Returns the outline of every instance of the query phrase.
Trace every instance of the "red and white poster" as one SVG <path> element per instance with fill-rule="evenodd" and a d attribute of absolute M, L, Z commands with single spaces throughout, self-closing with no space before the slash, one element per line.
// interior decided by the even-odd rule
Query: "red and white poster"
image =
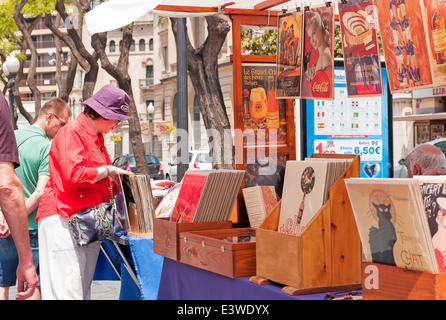
<path fill-rule="evenodd" d="M 423 21 L 422 8 L 421 4 L 419 0 L 373 0 L 377 9 L 379 22 L 388 75 L 390 89 L 392 93 L 408 91 L 424 87 L 432 86 L 433 82 Z"/>
<path fill-rule="evenodd" d="M 291 98 L 300 98 L 301 67 L 302 48 L 303 18 L 303 14 L 298 12 L 281 15 L 278 18 L 278 43 L 277 66 L 276 95 L 276 99 Z"/>
<path fill-rule="evenodd" d="M 423 0 L 423 11 L 425 32 L 429 50 L 429 56 L 431 63 L 432 74 L 434 86 L 441 86 L 446 84 L 446 28 L 445 24 L 446 8 L 446 0 Z"/>
<path fill-rule="evenodd" d="M 374 12 L 373 0 L 351 0 L 338 3 L 342 45 L 344 56 L 344 62 L 348 97 L 367 96 L 379 96 L 383 95 L 383 89 L 380 58 L 379 53 L 379 47 L 377 39 L 377 25 L 376 16 Z"/>
<path fill-rule="evenodd" d="M 334 8 L 330 6 L 323 6 L 306 9 L 304 15 L 304 40 L 303 49 L 302 78 L 301 97 L 309 99 L 321 99 L 334 100 Z"/>

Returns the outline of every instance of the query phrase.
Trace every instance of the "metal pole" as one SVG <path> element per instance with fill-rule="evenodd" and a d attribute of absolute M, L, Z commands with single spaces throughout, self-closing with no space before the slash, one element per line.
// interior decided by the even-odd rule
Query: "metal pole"
<path fill-rule="evenodd" d="M 12 124 L 15 131 L 17 128 L 17 126 L 15 122 L 14 111 L 14 95 L 15 77 L 16 73 L 10 73 L 8 76 L 8 81 L 7 85 L 9 89 L 9 103 L 11 118 Z"/>
<path fill-rule="evenodd" d="M 178 109 L 178 118 L 177 155 L 180 160 L 177 169 L 177 178 L 180 182 L 188 168 L 188 152 L 189 148 L 188 143 L 188 105 L 187 82 L 187 68 L 186 33 L 186 18 L 178 18 L 177 21 L 177 79 Z"/>

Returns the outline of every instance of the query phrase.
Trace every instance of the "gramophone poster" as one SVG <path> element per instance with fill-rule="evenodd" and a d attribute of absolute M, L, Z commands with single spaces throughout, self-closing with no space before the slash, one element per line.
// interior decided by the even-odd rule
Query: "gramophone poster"
<path fill-rule="evenodd" d="M 304 14 L 304 38 L 302 62 L 302 68 L 301 97 L 309 99 L 320 99 L 333 100 L 334 96 L 334 9 L 331 5 L 330 6 L 316 7 L 306 8 Z"/>
<path fill-rule="evenodd" d="M 327 162 L 306 160 L 307 161 L 287 161 L 285 169 L 285 174 L 282 195 L 282 201 L 278 227 L 278 231 L 287 234 L 299 236 L 311 220 L 321 208 L 323 204 L 327 173 Z"/>
<path fill-rule="evenodd" d="M 373 0 L 355 0 L 343 3 L 342 1 L 338 2 L 342 44 L 344 56 L 344 62 L 347 86 L 347 92 L 349 97 L 364 96 L 378 96 L 383 95 L 383 87 L 380 63 L 379 49 L 376 30 L 377 26 L 377 22 L 375 18 Z"/>
<path fill-rule="evenodd" d="M 419 0 L 407 0 L 403 1 L 387 0 L 374 0 L 377 10 L 381 36 L 385 57 L 390 89 L 392 93 L 408 91 L 425 87 L 432 86 L 433 82 L 427 44 L 423 21 L 422 8 L 421 4 Z"/>
<path fill-rule="evenodd" d="M 302 25 L 303 16 L 301 12 L 296 12 L 280 15 L 278 19 L 278 36 L 277 71 L 276 98 L 300 98 L 301 77 L 302 45 L 303 23 Z"/>
<path fill-rule="evenodd" d="M 431 63 L 431 67 L 434 86 L 441 86 L 446 84 L 446 28 L 444 19 L 446 16 L 446 2 L 443 0 L 423 0 L 423 14 L 425 23 L 424 23 L 426 38 L 428 44 L 429 56 Z"/>
<path fill-rule="evenodd" d="M 286 145 L 286 111 L 285 100 L 281 99 L 276 99 L 275 89 L 275 85 L 277 69 L 276 64 L 242 64 L 242 97 L 243 115 L 244 145 L 251 147 L 279 145 Z"/>

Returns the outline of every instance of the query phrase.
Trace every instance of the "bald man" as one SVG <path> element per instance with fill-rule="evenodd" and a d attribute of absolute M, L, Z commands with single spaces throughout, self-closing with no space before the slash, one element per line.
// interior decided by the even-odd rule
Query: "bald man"
<path fill-rule="evenodd" d="M 433 145 L 427 144 L 422 145 L 418 146 L 411 152 L 407 158 L 406 165 L 408 173 L 408 177 L 411 178 L 418 175 L 439 175 L 446 174 L 446 158 L 443 152 L 437 147 Z"/>

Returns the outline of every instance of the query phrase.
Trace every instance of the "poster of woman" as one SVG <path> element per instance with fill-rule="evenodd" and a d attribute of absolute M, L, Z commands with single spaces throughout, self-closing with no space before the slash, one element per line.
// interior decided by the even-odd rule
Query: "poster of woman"
<path fill-rule="evenodd" d="M 423 0 L 423 4 L 424 6 L 423 11 L 425 32 L 427 41 L 428 42 L 429 56 L 431 63 L 431 67 L 434 86 L 441 86 L 446 84 L 446 29 L 444 17 L 446 16 L 446 3 L 441 0 Z"/>
<path fill-rule="evenodd" d="M 304 39 L 303 52 L 302 75 L 302 98 L 306 98 L 313 99 L 313 98 L 322 99 L 333 100 L 334 96 L 334 51 L 333 40 L 334 32 L 334 9 L 330 6 L 314 7 L 305 9 L 304 18 Z"/>
<path fill-rule="evenodd" d="M 302 13 L 297 12 L 281 15 L 278 17 L 278 43 L 277 66 L 276 98 L 300 98 L 301 67 L 302 47 Z"/>
<path fill-rule="evenodd" d="M 376 28 L 377 24 L 372 0 L 350 0 L 352 1 L 338 3 L 339 11 L 339 18 L 341 30 L 341 36 L 344 55 L 344 64 L 345 68 L 348 97 L 367 96 L 383 96 L 383 91 L 382 78 Z"/>
<path fill-rule="evenodd" d="M 419 0 L 375 0 L 375 5 L 377 9 L 380 28 L 388 75 L 390 89 L 392 93 L 401 92 L 432 86 L 433 82 L 423 21 L 421 4 Z"/>

